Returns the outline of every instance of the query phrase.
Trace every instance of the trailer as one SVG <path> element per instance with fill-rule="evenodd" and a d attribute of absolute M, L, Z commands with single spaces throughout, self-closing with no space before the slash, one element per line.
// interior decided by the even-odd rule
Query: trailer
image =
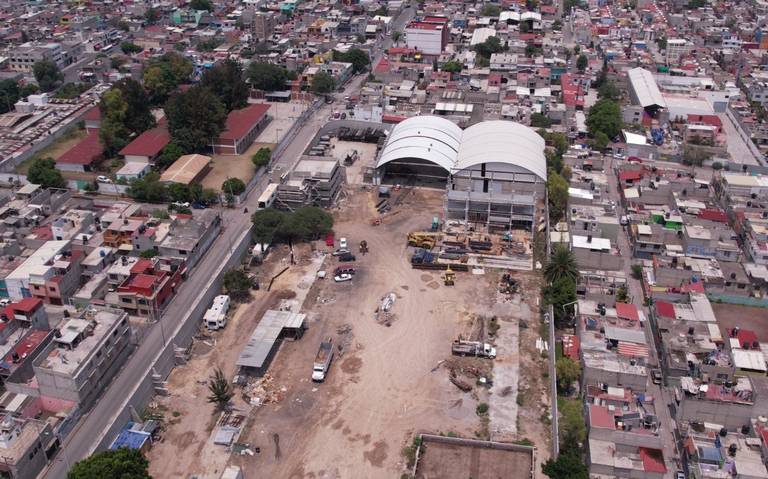
<path fill-rule="evenodd" d="M 333 351 L 332 338 L 329 337 L 327 340 L 321 343 L 319 348 L 313 365 L 312 380 L 316 382 L 322 382 L 324 381 L 330 366 L 333 355 Z"/>
<path fill-rule="evenodd" d="M 484 343 L 477 341 L 468 341 L 459 339 L 452 342 L 452 354 L 463 356 L 473 356 L 494 359 L 496 356 L 496 348 L 491 346 L 490 344 Z"/>

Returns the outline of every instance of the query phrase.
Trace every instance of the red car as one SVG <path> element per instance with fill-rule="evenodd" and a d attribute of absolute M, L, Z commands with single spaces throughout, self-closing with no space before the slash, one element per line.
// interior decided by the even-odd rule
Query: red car
<path fill-rule="evenodd" d="M 325 241 L 327 246 L 332 247 L 335 245 L 335 240 L 333 232 L 331 232 L 326 236 L 326 240 Z"/>

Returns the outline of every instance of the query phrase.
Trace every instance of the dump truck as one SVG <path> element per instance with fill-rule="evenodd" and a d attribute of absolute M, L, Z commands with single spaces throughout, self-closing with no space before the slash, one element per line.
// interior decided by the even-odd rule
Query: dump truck
<path fill-rule="evenodd" d="M 333 351 L 332 338 L 329 337 L 326 341 L 321 342 L 320 346 L 313 364 L 312 380 L 316 382 L 323 382 L 330 366 L 333 355 Z"/>
<path fill-rule="evenodd" d="M 432 249 L 435 245 L 438 238 L 435 233 L 423 232 L 413 232 L 408 234 L 408 245 L 413 246 L 419 248 Z"/>
<path fill-rule="evenodd" d="M 496 348 L 488 344 L 477 341 L 470 341 L 458 339 L 453 341 L 452 346 L 452 352 L 454 355 L 483 357 L 493 359 L 496 357 Z"/>

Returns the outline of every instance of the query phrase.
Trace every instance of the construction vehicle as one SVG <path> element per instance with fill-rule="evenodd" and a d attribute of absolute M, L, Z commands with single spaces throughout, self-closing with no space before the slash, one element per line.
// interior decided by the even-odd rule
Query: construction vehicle
<path fill-rule="evenodd" d="M 431 227 L 432 231 L 438 231 L 440 226 L 439 216 L 434 216 L 432 220 L 432 224 Z"/>
<path fill-rule="evenodd" d="M 496 348 L 486 343 L 475 341 L 468 341 L 460 339 L 452 341 L 452 351 L 453 355 L 483 357 L 493 359 L 496 357 Z"/>
<path fill-rule="evenodd" d="M 449 265 L 443 276 L 445 286 L 454 286 L 455 284 L 455 273 L 451 269 Z"/>
<path fill-rule="evenodd" d="M 367 242 L 366 240 L 362 240 L 361 242 L 360 240 L 359 251 L 360 253 L 364 255 L 368 253 L 368 247 Z"/>
<path fill-rule="evenodd" d="M 312 380 L 316 382 L 323 382 L 329 369 L 333 354 L 332 338 L 329 337 L 326 341 L 321 342 L 320 346 L 313 364 Z"/>
<path fill-rule="evenodd" d="M 418 248 L 431 249 L 435 246 L 438 238 L 438 234 L 429 232 L 413 232 L 408 234 L 408 245 L 413 246 Z"/>

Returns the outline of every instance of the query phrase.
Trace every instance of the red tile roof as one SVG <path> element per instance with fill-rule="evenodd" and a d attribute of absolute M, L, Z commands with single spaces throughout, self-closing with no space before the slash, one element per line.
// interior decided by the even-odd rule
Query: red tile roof
<path fill-rule="evenodd" d="M 13 310 L 18 311 L 25 313 L 33 312 L 35 310 L 44 303 L 38 298 L 24 298 L 16 303 L 12 303 L 9 305 Z"/>
<path fill-rule="evenodd" d="M 253 104 L 242 109 L 232 111 L 228 116 L 226 122 L 225 129 L 221 134 L 219 138 L 222 140 L 238 140 L 247 134 L 255 124 L 259 122 L 266 114 L 271 105 L 263 104 Z"/>
<path fill-rule="evenodd" d="M 634 321 L 639 321 L 639 315 L 636 305 L 632 304 L 618 302 L 616 305 L 616 310 L 618 318 Z"/>
<path fill-rule="evenodd" d="M 90 165 L 103 155 L 104 150 L 99 138 L 99 134 L 98 130 L 91 130 L 84 139 L 66 152 L 56 160 L 56 163 L 69 164 Z"/>
<path fill-rule="evenodd" d="M 639 454 L 643 463 L 644 472 L 655 473 L 666 473 L 667 470 L 664 461 L 662 450 L 641 447 L 639 450 Z"/>
<path fill-rule="evenodd" d="M 132 156 L 142 156 L 153 157 L 159 154 L 162 150 L 170 141 L 170 136 L 166 126 L 158 126 L 158 127 L 145 131 L 130 143 L 120 150 L 119 154 L 123 156 L 131 155 Z"/>
<path fill-rule="evenodd" d="M 716 209 L 704 209 L 699 213 L 698 217 L 702 219 L 718 222 L 724 223 L 728 223 L 728 219 L 727 215 L 724 211 Z"/>
<path fill-rule="evenodd" d="M 657 314 L 662 317 L 673 319 L 675 318 L 675 313 L 674 306 L 672 303 L 661 301 L 656 301 L 655 304 Z"/>
<path fill-rule="evenodd" d="M 148 259 L 141 259 L 136 262 L 136 264 L 131 267 L 130 272 L 131 274 L 138 273 L 143 273 L 153 267 L 153 262 Z"/>
<path fill-rule="evenodd" d="M 620 181 L 636 181 L 641 179 L 643 175 L 641 171 L 637 170 L 629 170 L 627 171 L 621 171 L 619 177 Z"/>
<path fill-rule="evenodd" d="M 589 413 L 590 425 L 593 427 L 615 429 L 616 427 L 615 420 L 613 416 L 610 412 L 607 407 L 593 404 L 589 408 Z"/>
<path fill-rule="evenodd" d="M 389 61 L 386 57 L 382 57 L 374 69 L 375 74 L 376 73 L 382 73 L 390 71 L 391 67 L 391 63 Z"/>
<path fill-rule="evenodd" d="M 100 120 L 101 118 L 101 114 L 100 109 L 98 106 L 94 106 L 85 113 L 82 118 L 85 121 L 93 121 Z"/>

